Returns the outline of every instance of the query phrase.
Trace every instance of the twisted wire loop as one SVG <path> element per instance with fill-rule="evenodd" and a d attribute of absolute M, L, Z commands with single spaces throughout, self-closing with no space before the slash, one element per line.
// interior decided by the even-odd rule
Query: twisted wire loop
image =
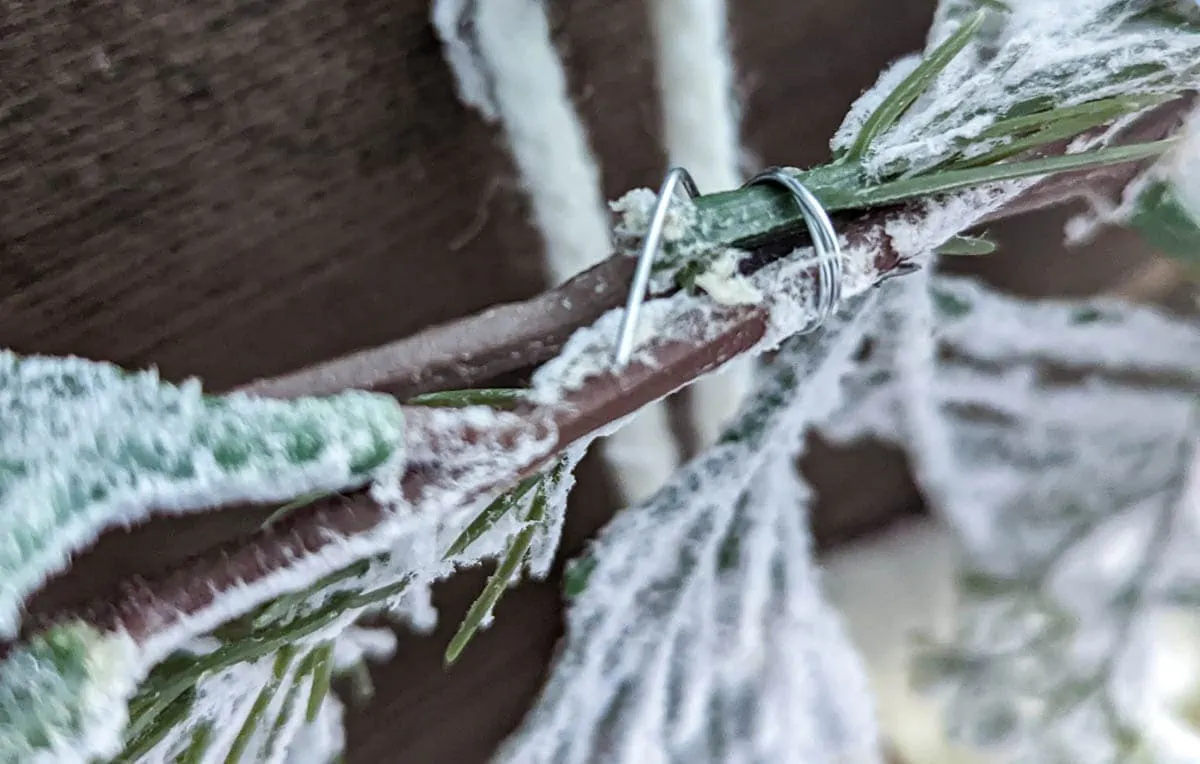
<path fill-rule="evenodd" d="M 841 299 L 843 272 L 841 251 L 836 231 L 828 214 L 818 199 L 791 173 L 780 167 L 772 167 L 754 176 L 742 188 L 757 184 L 773 183 L 781 186 L 790 193 L 798 206 L 812 239 L 818 262 L 816 285 L 816 316 L 799 334 L 809 333 L 817 329 L 838 310 Z M 660 188 L 648 231 L 643 243 L 618 333 L 613 362 L 617 369 L 625 368 L 632 356 L 636 326 L 645 297 L 654 260 L 661 248 L 666 218 L 679 185 L 692 199 L 700 195 L 692 176 L 683 167 L 673 167 L 668 172 Z"/>
<path fill-rule="evenodd" d="M 619 330 L 613 358 L 614 366 L 618 369 L 624 368 L 632 357 L 636 327 L 649 283 L 653 261 L 660 250 L 668 212 L 680 184 L 690 199 L 700 195 L 696 183 L 688 171 L 681 167 L 673 167 L 668 171 L 658 193 L 649 228 L 644 239 Z"/>
<path fill-rule="evenodd" d="M 772 167 L 751 178 L 742 188 L 757 184 L 773 183 L 784 187 L 792 196 L 799 208 L 811 236 L 818 261 L 818 271 L 816 283 L 816 316 L 799 334 L 811 333 L 837 312 L 841 300 L 843 269 L 841 252 L 836 231 L 829 216 L 820 202 L 793 174 L 780 167 Z"/>

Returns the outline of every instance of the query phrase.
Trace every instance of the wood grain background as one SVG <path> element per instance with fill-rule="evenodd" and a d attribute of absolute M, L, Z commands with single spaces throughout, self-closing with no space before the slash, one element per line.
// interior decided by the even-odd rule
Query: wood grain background
<path fill-rule="evenodd" d="M 539 248 L 515 174 L 496 132 L 459 104 L 428 18 L 428 0 L 39 0 L 0 4 L 0 344 L 25 353 L 76 354 L 136 367 L 155 364 L 168 379 L 199 375 L 211 389 L 225 388 L 405 335 L 424 326 L 542 290 Z M 431 637 L 403 635 L 396 660 L 375 669 L 376 697 L 349 716 L 350 762 L 480 763 L 519 719 L 540 685 L 561 626 L 558 580 L 524 586 L 501 602 L 495 627 L 480 635 L 452 671 L 441 667 L 443 646 L 483 580 L 483 572 L 463 575 L 441 587 L 442 625 Z M 746 144 L 758 164 L 814 164 L 827 156 L 827 141 L 850 103 L 892 58 L 921 46 L 933 0 L 739 0 L 731 3 Z M 555 36 L 569 68 L 571 88 L 588 125 L 610 198 L 634 186 L 657 185 L 664 167 L 643 3 L 630 0 L 574 0 L 553 5 Z M 1112 234 L 1075 252 L 1060 248 L 1061 212 L 1002 226 L 1003 253 L 969 264 L 1003 286 L 1037 294 L 1093 293 L 1127 277 L 1147 256 L 1127 234 Z M 29 603 L 36 612 L 105 592 L 129 573 L 153 571 L 256 525 L 260 512 L 227 512 L 112 532 Z M 826 546 L 921 507 L 900 459 L 878 447 L 843 452 L 817 449 L 806 465 L 821 493 L 815 528 Z M 572 555 L 612 512 L 612 491 L 595 461 L 585 463 L 573 502 L 563 553 Z"/>

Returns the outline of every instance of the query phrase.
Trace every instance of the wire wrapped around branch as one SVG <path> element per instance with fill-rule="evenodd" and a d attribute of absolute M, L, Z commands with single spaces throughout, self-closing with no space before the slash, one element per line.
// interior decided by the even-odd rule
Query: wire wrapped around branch
<path fill-rule="evenodd" d="M 619 312 L 635 263 L 621 253 L 558 287 L 526 301 L 499 306 L 379 348 L 364 351 L 279 378 L 254 382 L 242 391 L 273 397 L 325 394 L 348 388 L 384 390 L 402 398 L 433 390 L 473 386 L 495 376 L 551 360 L 534 378 L 535 403 L 519 406 L 503 419 L 505 432 L 478 433 L 491 438 L 528 437 L 545 445 L 520 464 L 497 453 L 495 465 L 474 464 L 479 474 L 491 470 L 489 480 L 457 493 L 463 501 L 484 499 L 537 470 L 566 446 L 613 424 L 739 356 L 773 349 L 811 309 L 814 264 L 805 258 L 805 233 L 786 232 L 759 242 L 742 261 L 745 274 L 767 288 L 761 304 L 728 306 L 678 290 L 649 301 L 658 331 L 638 347 L 632 363 L 618 374 L 607 367 Z M 94 604 L 31 620 L 22 632 L 26 637 L 75 614 L 104 629 L 123 628 L 142 640 L 206 610 L 226 588 L 248 589 L 289 569 L 321 561 L 336 546 L 373 533 L 390 518 L 390 512 L 366 491 L 316 501 L 240 542 L 201 554 L 165 576 L 132 582 Z M 1084 194 L 1116 194 L 1140 171 L 1137 163 L 1081 171 L 1040 181 L 1009 182 L 926 201 L 836 216 L 846 255 L 846 297 L 860 293 L 901 271 L 913 256 L 924 255 L 949 237 L 973 225 L 1057 203 Z M 461 466 L 438 458 L 411 460 L 401 488 L 412 511 L 444 511 L 445 495 L 429 487 L 449 488 L 459 477 Z M 1153 140 L 1173 133 L 1191 100 L 1179 99 L 1135 123 L 1122 135 L 1129 140 Z M 428 450 L 443 424 L 420 407 L 406 407 L 413 454 Z M 589 355 L 606 359 L 602 365 L 589 361 Z M 262 597 L 276 596 L 265 586 Z"/>

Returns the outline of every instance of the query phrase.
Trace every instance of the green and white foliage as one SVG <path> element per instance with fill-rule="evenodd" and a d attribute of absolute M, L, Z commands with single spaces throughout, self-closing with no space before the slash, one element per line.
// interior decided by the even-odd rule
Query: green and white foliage
<path fill-rule="evenodd" d="M 180 665 L 197 663 L 221 650 L 223 644 L 216 638 L 195 641 L 191 651 L 182 652 L 153 672 L 132 703 L 136 726 L 148 704 L 159 704 L 164 716 L 156 723 L 142 725 L 121 760 L 189 763 L 239 761 L 308 764 L 330 764 L 343 752 L 345 741 L 341 721 L 341 704 L 330 690 L 331 678 L 344 674 L 362 684 L 361 700 L 369 697 L 370 687 L 366 660 L 387 659 L 396 648 L 392 631 L 348 626 L 356 615 L 352 611 L 316 635 L 295 640 L 260 658 L 231 663 L 220 669 L 192 675 L 177 670 Z M 177 688 L 187 688 L 168 701 L 163 699 Z"/>
<path fill-rule="evenodd" d="M 422 629 L 435 623 L 429 588 L 458 567 L 501 556 L 507 576 L 493 580 L 454 646 L 459 651 L 476 628 L 489 622 L 497 598 L 519 575 L 545 576 L 558 543 L 572 469 L 586 447 L 578 443 L 542 478 L 531 479 L 529 498 L 498 502 L 513 512 L 481 512 L 498 477 L 544 457 L 555 433 L 509 436 L 519 416 L 480 405 L 422 411 L 420 432 L 407 428 L 401 408 L 391 397 L 358 392 L 292 401 L 204 395 L 195 381 L 171 386 L 151 372 L 134 373 L 79 359 L 0 356 L 0 407 L 7 427 L 0 435 L 0 527 L 9 543 L 0 545 L 0 588 L 14 631 L 21 598 L 107 527 L 141 521 L 152 511 L 178 512 L 246 501 L 307 501 L 332 492 L 369 485 L 375 497 L 396 510 L 381 524 L 255 582 L 225 589 L 203 610 L 164 624 L 135 641 L 119 627 L 103 636 L 83 626 L 59 627 L 13 651 L 0 664 L 0 762 L 106 760 L 119 753 L 121 761 L 330 761 L 341 748 L 340 707 L 326 690 L 335 669 L 364 675 L 363 660 L 390 652 L 353 624 L 367 613 L 385 613 Z M 415 508 L 397 492 L 405 459 L 437 460 L 455 480 L 426 486 Z"/>
<path fill-rule="evenodd" d="M 389 657 L 395 645 L 392 633 L 361 629 L 352 625 L 366 613 L 378 610 L 404 591 L 408 577 L 398 577 L 386 556 L 361 561 L 317 581 L 306 589 L 279 596 L 206 635 L 176 642 L 172 655 L 154 665 L 129 702 L 129 721 L 124 730 L 120 761 L 164 762 L 287 761 L 298 755 L 294 739 L 314 733 L 339 706 L 329 698 L 330 677 L 336 672 L 364 673 L 366 659 Z M 332 747 L 321 751 L 306 743 L 305 761 L 328 763 L 340 751 L 341 737 L 329 738 Z"/>
<path fill-rule="evenodd" d="M 1193 322 L 1112 301 L 1024 301 L 997 295 L 970 280 L 940 278 L 889 286 L 869 352 L 846 382 L 847 403 L 823 429 L 840 440 L 870 435 L 895 440 L 907 448 L 923 487 L 961 539 L 966 560 L 956 629 L 950 634 L 932 635 L 915 666 L 917 681 L 946 695 L 947 728 L 956 738 L 1000 751 L 1003 762 L 1122 762 L 1137 754 L 1152 762 L 1195 761 L 1200 754 L 1200 733 L 1183 725 L 1158 679 L 1166 645 L 1156 630 L 1157 617 L 1173 607 L 1193 606 L 1200 577 L 1200 507 L 1196 495 L 1200 434 L 1200 328 Z M 905 334 L 934 339 L 905 341 Z"/>
<path fill-rule="evenodd" d="M 923 174 L 950 163 L 960 167 L 986 165 L 1048 143 L 1072 138 L 1080 132 L 1129 118 L 1161 101 L 1197 88 L 1200 77 L 1200 14 L 1170 0 L 945 0 L 940 3 L 929 37 L 930 52 L 961 47 L 933 78 L 921 82 L 906 111 L 892 122 L 881 121 L 878 107 L 920 64 L 917 56 L 901 59 L 882 75 L 877 86 L 854 105 L 832 143 L 835 153 L 858 157 L 869 175 L 878 178 Z M 963 38 L 965 27 L 974 31 Z"/>
<path fill-rule="evenodd" d="M 401 512 L 389 526 L 387 551 L 368 557 L 260 605 L 202 637 L 183 642 L 175 635 L 176 650 L 152 670 L 132 700 L 121 760 L 152 762 L 264 761 L 327 764 L 337 756 L 344 742 L 340 724 L 340 704 L 329 691 L 330 675 L 341 672 L 368 686 L 366 660 L 388 657 L 395 645 L 391 633 L 353 626 L 366 614 L 387 614 L 417 628 L 436 623 L 429 588 L 460 566 L 500 557 L 501 563 L 447 651 L 449 660 L 457 656 L 477 629 L 490 623 L 498 598 L 523 575 L 545 576 L 557 544 L 573 469 L 586 446 L 576 445 L 543 475 L 534 477 L 485 506 L 455 506 L 472 478 L 464 472 L 463 481 L 448 488 L 448 497 L 432 496 L 422 512 Z M 436 413 L 424 425 L 434 433 L 446 464 L 467 467 L 498 446 L 478 434 L 457 444 L 454 421 L 484 425 L 487 418 L 506 415 L 477 409 L 456 420 Z M 524 460 L 545 444 L 517 442 L 511 453 L 497 457 Z M 409 445 L 419 456 L 424 445 L 416 438 Z"/>
<path fill-rule="evenodd" d="M 494 619 L 494 608 L 505 590 L 527 577 L 534 580 L 544 579 L 549 573 L 560 541 L 570 491 L 574 484 L 574 469 L 585 454 L 592 437 L 573 445 L 544 473 L 526 479 L 515 488 L 490 503 L 450 544 L 444 558 L 458 565 L 473 565 L 484 559 L 497 558 L 498 563 L 484 590 L 471 607 L 446 652 L 446 660 L 453 663 L 479 627 L 486 628 Z"/>
<path fill-rule="evenodd" d="M 499 761 L 789 761 L 820 761 L 835 748 L 810 721 L 793 721 L 786 743 L 772 722 L 779 708 L 811 712 L 809 690 L 784 690 L 789 672 L 781 660 L 770 684 L 746 661 L 740 674 L 711 652 L 712 632 L 754 636 L 727 648 L 732 655 L 771 653 L 773 643 L 807 656 L 811 632 L 773 632 L 755 619 L 755 607 L 773 596 L 754 586 L 771 553 L 765 546 L 752 564 L 723 566 L 721 550 L 749 545 L 777 505 L 800 501 L 789 485 L 787 460 L 728 453 L 729 441 L 691 465 L 657 497 L 620 515 L 575 569 L 567 642 L 541 701 L 500 754 Z M 1094 0 L 1054 3 L 943 3 L 925 57 L 902 61 L 854 106 L 833 144 L 836 163 L 802 175 L 831 210 L 957 188 L 962 179 L 1019 178 L 1002 170 L 1017 155 L 1096 129 L 1094 137 L 1072 141 L 1071 153 L 1103 145 L 1145 110 L 1200 84 L 1200 36 L 1185 19 L 1163 18 L 1148 4 Z M 999 309 L 971 324 L 963 295 L 930 282 L 931 252 L 1032 185 L 1026 177 L 926 201 L 923 212 L 888 224 L 881 240 L 852 245 L 846 254 L 848 292 L 855 295 L 877 276 L 868 271 L 874 248 L 886 244 L 926 271 L 885 286 L 878 305 L 861 319 L 871 326 L 872 353 L 844 386 L 852 402 L 828 426 L 843 437 L 877 434 L 901 440 L 909 447 L 925 488 L 956 523 L 971 554 L 1014 554 L 1028 533 L 981 525 L 978 501 L 997 501 L 1020 483 L 1021 474 L 978 473 L 960 462 L 972 448 L 951 438 L 951 418 L 933 392 L 943 385 L 940 341 L 948 330 L 988 362 L 980 377 L 1048 355 L 1078 373 L 1095 361 L 1132 373 L 1191 374 L 1180 359 L 1200 358 L 1194 328 L 1149 312 L 1121 311 L 1126 323 L 1106 320 L 1119 308 L 1108 305 Z M 1061 745 L 1085 744 L 1082 761 L 1125 741 L 1145 709 L 1121 707 L 1105 719 L 1104 736 L 1087 727 L 1058 736 L 1030 706 L 1045 700 L 991 678 L 995 692 L 963 691 L 953 727 L 964 736 L 992 719 L 988 700 L 1000 697 L 1023 713 L 1009 749 L 1039 762 Z M 810 293 L 787 290 L 795 279 L 775 278 L 760 289 L 773 321 L 768 346 L 803 323 L 788 319 L 809 306 Z M 703 217 L 702 201 L 674 221 L 667 238 L 701 249 L 691 238 L 718 239 L 722 219 Z M 619 205 L 630 236 L 641 229 L 649 196 L 644 193 Z M 1037 521 L 1043 509 L 1025 495 L 991 517 Z M 1078 621 L 1076 643 L 1113 642 L 1096 624 Z M 692 324 L 650 312 L 654 332 L 677 332 Z M 1032 448 L 1054 446 L 1063 422 L 1044 423 Z M 828 708 L 862 714 L 870 703 L 849 693 L 844 706 L 827 697 Z M 762 699 L 741 717 L 728 698 L 741 692 Z M 1063 399 L 1041 400 L 1026 390 L 1029 406 L 1069 411 Z M 986 639 L 1003 635 L 993 622 L 964 627 Z M 816 375 L 838 380 L 843 369 L 835 361 Z M 974 297 L 987 305 L 1012 303 L 981 292 Z M 1093 654 L 1084 673 L 1107 675 Z M 545 373 L 558 390 L 570 375 Z M 1106 390 L 1083 385 L 1102 406 Z M 792 590 L 778 602 L 806 602 Z M 997 666 L 1002 675 L 1025 676 L 1010 666 Z M 1053 667 L 1069 672 L 1076 665 L 1064 660 Z M 747 629 L 728 628 L 728 613 Z M 822 415 L 798 406 L 810 422 Z M 1021 670 L 1034 657 L 1016 654 Z M 1175 403 L 1191 402 L 1176 388 Z M 1033 389 L 1041 379 L 1025 370 Z M 835 639 L 822 649 L 837 652 Z M 1180 469 L 1176 458 L 1164 470 Z"/>
<path fill-rule="evenodd" d="M 1148 667 L 1164 649 L 1155 633 L 1156 611 L 1173 605 L 1193 569 L 1195 490 L 1186 488 L 1194 459 L 1200 386 L 1200 330 L 1191 322 L 1110 302 L 1030 303 L 997 296 L 970 282 L 931 278 L 926 272 L 885 286 L 865 357 L 845 383 L 848 404 L 823 426 L 833 438 L 882 437 L 903 444 L 928 496 L 958 532 L 968 558 L 959 628 L 929 645 L 919 666 L 920 678 L 948 692 L 947 723 L 957 737 L 999 749 L 1003 761 L 1125 761 L 1136 752 L 1149 761 L 1195 761 L 1200 755 L 1197 739 L 1169 711 Z M 986 165 L 1105 124 L 1119 128 L 1159 99 L 1197 88 L 1200 75 L 1198 9 L 1183 3 L 1106 0 L 971 2 L 942 2 L 930 38 L 931 55 L 958 46 L 962 51 L 917 90 L 902 117 L 878 118 L 924 67 L 915 58 L 899 62 L 852 110 L 834 142 L 835 151 L 880 177 Z M 1128 221 L 1178 257 L 1195 256 L 1194 165 L 1197 155 L 1194 122 L 1175 149 L 1128 191 L 1121 210 L 1103 210 L 1099 222 Z"/>
<path fill-rule="evenodd" d="M 126 636 L 101 634 L 83 623 L 68 623 L 53 628 L 12 651 L 0 665 L 0 760 L 3 764 L 74 763 L 84 764 L 96 756 L 108 758 L 120 751 L 126 703 L 135 690 L 137 670 L 137 649 Z"/>
<path fill-rule="evenodd" d="M 949 192 L 968 192 L 956 201 L 980 200 L 980 209 L 959 209 L 967 218 L 959 232 L 1052 174 L 1161 156 L 1172 141 L 1125 141 L 1126 131 L 1150 110 L 1200 88 L 1200 15 L 1175 3 L 1149 0 L 949 0 L 940 5 L 925 53 L 900 59 L 852 107 L 831 142 L 833 162 L 804 170 L 792 170 L 829 211 L 862 210 L 904 202 L 934 203 Z M 672 205 L 650 289 L 656 294 L 677 286 L 703 290 L 719 302 L 744 303 L 772 293 L 735 274 L 739 245 L 754 241 L 765 232 L 800 225 L 794 210 L 770 204 L 764 189 L 749 192 L 714 194 Z M 618 249 L 635 253 L 649 221 L 655 192 L 638 188 L 614 203 Z M 850 273 L 867 268 L 852 254 L 845 259 Z"/>
<path fill-rule="evenodd" d="M 237 502 L 285 501 L 310 492 L 330 492 L 366 484 L 374 477 L 394 472 L 403 459 L 403 417 L 397 402 L 385 396 L 352 392 L 326 398 L 283 401 L 203 394 L 198 382 L 166 384 L 152 371 L 128 373 L 112 365 L 75 358 L 21 357 L 6 351 L 0 353 L 0 519 L 0 636 L 15 634 L 21 600 L 52 574 L 66 567 L 70 555 L 93 541 L 107 527 L 137 523 L 153 511 L 177 513 Z"/>
<path fill-rule="evenodd" d="M 1048 172 L 1160 155 L 1166 143 L 1101 150 L 1147 108 L 1200 86 L 1200 20 L 1193 5 L 1170 0 L 944 0 L 924 56 L 900 60 L 851 110 L 833 142 L 835 162 L 801 174 L 831 211 L 910 203 L 864 240 L 844 242 L 844 315 L 816 334 L 788 339 L 814 316 L 810 253 L 802 249 L 743 278 L 734 272 L 738 243 L 791 224 L 759 189 L 744 209 L 719 193 L 682 206 L 670 229 L 661 289 L 690 279 L 710 294 L 686 291 L 647 302 L 641 327 L 648 334 L 694 343 L 729 329 L 732 313 L 712 301 L 755 302 L 767 313 L 768 331 L 756 351 L 782 350 L 767 368 L 759 394 L 717 447 L 692 462 L 657 496 L 620 514 L 571 571 L 568 634 L 549 684 L 529 718 L 498 755 L 501 762 L 697 762 L 763 764 L 878 761 L 878 743 L 865 676 L 821 593 L 805 519 L 811 496 L 792 466 L 810 425 L 820 422 L 835 437 L 881 436 L 905 444 L 924 489 L 962 539 L 969 561 L 958 628 L 929 642 L 919 667 L 921 679 L 952 696 L 946 716 L 955 735 L 1001 748 L 1010 762 L 1115 762 L 1135 750 L 1157 761 L 1196 761 L 1198 741 L 1167 709 L 1147 667 L 1155 661 L 1154 610 L 1200 603 L 1197 442 L 1200 330 L 1168 315 L 1111 303 L 1027 303 L 992 294 L 974 283 L 931 277 L 931 252 L 1011 202 Z M 279 502 L 370 485 L 374 497 L 394 510 L 374 531 L 346 538 L 264 580 L 223 591 L 211 606 L 136 643 L 127 635 L 67 622 L 13 648 L 0 663 L 0 761 L 266 761 L 327 764 L 342 750 L 341 706 L 328 690 L 330 676 L 389 653 L 390 643 L 353 626 L 366 614 L 387 614 L 422 630 L 435 624 L 430 587 L 459 568 L 496 558 L 498 567 L 446 653 L 452 661 L 517 579 L 547 574 L 560 534 L 572 472 L 588 444 L 575 444 L 546 470 L 497 497 L 495 485 L 552 455 L 553 429 L 510 440 L 521 418 L 460 394 L 465 408 L 425 410 L 416 428 L 389 397 L 360 393 L 287 401 L 204 395 L 195 381 L 178 385 L 82 359 L 23 358 L 4 352 L 0 365 L 0 639 L 17 633 L 21 601 L 109 526 L 241 502 Z M 1177 147 L 1127 194 L 1123 219 L 1194 256 L 1199 129 L 1193 124 Z M 590 375 L 608 372 L 617 311 L 573 337 L 561 356 L 536 373 L 529 400 L 552 406 Z M 447 478 L 406 499 L 397 479 L 405 462 L 436 463 Z M 925 269 L 876 289 L 881 248 Z M 645 193 L 625 200 L 620 233 L 637 238 L 648 208 Z M 1029 159 L 1027 153 L 1064 140 L 1071 156 Z"/>
<path fill-rule="evenodd" d="M 499 753 L 497 761 L 525 764 L 700 762 L 783 764 L 878 760 L 878 744 L 865 675 L 834 614 L 821 596 L 805 514 L 811 495 L 795 471 L 794 457 L 802 451 L 806 426 L 836 405 L 840 373 L 858 344 L 872 297 L 856 301 L 853 317 L 814 334 L 789 341 L 766 370 L 761 388 L 718 445 L 688 465 L 654 498 L 622 512 L 567 574 L 571 595 L 566 638 L 545 691 L 524 724 Z"/>

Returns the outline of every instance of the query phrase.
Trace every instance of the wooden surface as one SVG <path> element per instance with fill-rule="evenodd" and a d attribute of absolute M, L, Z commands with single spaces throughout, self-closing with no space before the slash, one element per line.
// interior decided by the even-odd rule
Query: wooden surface
<path fill-rule="evenodd" d="M 543 288 L 537 243 L 516 178 L 493 129 L 459 104 L 427 17 L 428 0 L 246 0 L 43 2 L 4 5 L 0 17 L 0 344 L 24 352 L 83 355 L 137 367 L 155 363 L 168 379 L 198 374 L 214 390 L 309 364 Z M 519 719 L 539 686 L 561 626 L 558 582 L 527 585 L 503 599 L 496 622 L 448 673 L 439 660 L 450 633 L 482 583 L 482 573 L 462 575 L 441 587 L 442 625 L 432 636 L 403 635 L 397 660 L 375 670 L 376 698 L 349 716 L 350 762 L 481 762 Z M 920 46 L 933 2 L 736 0 L 733 22 L 747 145 L 759 165 L 817 163 L 847 106 L 891 58 Z M 602 167 L 606 194 L 657 183 L 663 170 L 643 5 L 630 0 L 554 2 L 556 34 Z M 1097 291 L 1123 276 L 1144 256 L 1127 235 L 1108 236 L 1089 249 L 1066 253 L 1057 247 L 1062 216 L 1050 214 L 1002 227 L 1003 253 L 972 263 L 1003 284 L 1038 293 Z M 113 532 L 30 604 L 36 611 L 103 592 L 129 573 L 154 570 L 254 526 L 254 513 L 226 513 Z M 827 545 L 920 506 L 899 459 L 877 447 L 841 454 L 818 448 L 806 464 L 821 493 L 815 525 Z M 575 553 L 612 512 L 612 491 L 593 459 L 583 466 L 566 533 L 565 554 Z"/>

